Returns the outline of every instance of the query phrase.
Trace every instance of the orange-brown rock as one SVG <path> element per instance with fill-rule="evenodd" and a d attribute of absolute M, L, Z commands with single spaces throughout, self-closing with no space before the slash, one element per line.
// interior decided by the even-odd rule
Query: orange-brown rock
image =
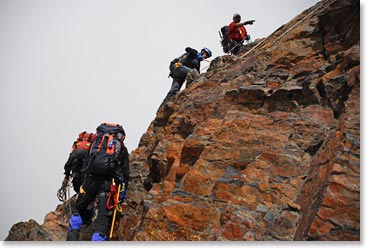
<path fill-rule="evenodd" d="M 157 112 L 157 116 L 142 138 L 139 146 L 132 154 L 132 167 L 150 169 L 136 183 L 136 190 L 144 194 L 145 217 L 135 234 L 126 238 L 130 240 L 360 240 L 360 205 L 359 96 L 360 92 L 359 35 L 359 2 L 351 1 L 323 1 L 306 11 L 265 39 L 258 41 L 238 57 L 221 57 L 216 59 L 206 73 Z"/>
<path fill-rule="evenodd" d="M 352 0 L 338 1 L 324 0 L 301 14 L 266 38 L 253 43 L 239 56 L 222 56 L 212 61 L 210 68 L 187 88 L 179 93 L 157 111 L 157 115 L 141 139 L 139 146 L 130 156 L 131 181 L 128 194 L 129 204 L 125 206 L 115 234 L 117 240 L 171 241 L 176 240 L 206 241 L 219 240 L 265 241 L 274 240 L 360 240 L 360 22 L 360 1 Z M 54 216 L 47 216 L 49 220 L 58 223 Z M 50 224 L 49 229 L 58 227 Z"/>

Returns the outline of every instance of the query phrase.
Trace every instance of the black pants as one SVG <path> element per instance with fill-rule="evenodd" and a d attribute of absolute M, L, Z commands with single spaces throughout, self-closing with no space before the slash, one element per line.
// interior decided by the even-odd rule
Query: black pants
<path fill-rule="evenodd" d="M 173 80 L 170 91 L 167 94 L 165 98 L 159 108 L 161 107 L 168 102 L 168 100 L 172 98 L 177 92 L 179 92 L 185 80 L 185 78 L 173 78 Z"/>
<path fill-rule="evenodd" d="M 76 203 L 76 208 L 73 212 L 74 216 L 78 214 L 82 217 L 83 224 L 87 224 L 92 216 L 92 211 L 88 206 L 95 201 L 98 196 L 98 203 L 97 210 L 98 208 L 98 213 L 97 217 L 94 222 L 95 229 L 94 232 L 98 232 L 101 236 L 108 236 L 110 230 L 112 219 L 113 210 L 108 210 L 106 205 L 108 198 L 108 193 L 110 190 L 111 181 L 98 177 L 91 176 L 87 176 L 84 180 L 83 187 L 86 193 L 84 194 L 79 194 Z"/>
<path fill-rule="evenodd" d="M 235 41 L 233 40 L 229 42 L 229 44 L 230 52 L 235 55 L 238 55 L 241 50 L 242 50 L 244 46 L 243 41 Z"/>
<path fill-rule="evenodd" d="M 192 69 L 186 66 L 182 65 L 181 66 L 173 69 L 172 74 L 173 81 L 171 87 L 169 91 L 159 108 L 162 106 L 171 98 L 177 93 L 179 92 L 188 74 Z"/>
<path fill-rule="evenodd" d="M 82 181 L 81 177 L 75 177 L 73 176 L 72 182 L 74 191 L 75 191 L 78 195 L 79 191 Z"/>

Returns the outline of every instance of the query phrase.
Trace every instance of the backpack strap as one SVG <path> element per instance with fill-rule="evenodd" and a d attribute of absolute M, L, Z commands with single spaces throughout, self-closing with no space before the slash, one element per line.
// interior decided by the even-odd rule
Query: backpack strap
<path fill-rule="evenodd" d="M 107 154 L 112 155 L 114 152 L 115 148 L 115 144 L 114 137 L 116 135 L 109 135 L 108 137 L 106 151 Z"/>
<path fill-rule="evenodd" d="M 103 123 L 101 124 L 107 126 L 120 127 L 120 125 L 119 124 L 111 123 Z"/>

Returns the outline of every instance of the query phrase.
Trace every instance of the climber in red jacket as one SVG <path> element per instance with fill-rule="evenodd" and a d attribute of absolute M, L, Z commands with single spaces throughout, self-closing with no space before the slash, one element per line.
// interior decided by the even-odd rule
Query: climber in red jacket
<path fill-rule="evenodd" d="M 228 29 L 228 39 L 231 53 L 234 54 L 238 54 L 242 47 L 245 40 L 249 40 L 250 38 L 245 27 L 245 25 L 252 25 L 255 21 L 256 20 L 244 21 L 246 22 L 241 22 L 241 18 L 240 14 L 236 13 L 233 16 L 233 22 L 229 24 Z"/>

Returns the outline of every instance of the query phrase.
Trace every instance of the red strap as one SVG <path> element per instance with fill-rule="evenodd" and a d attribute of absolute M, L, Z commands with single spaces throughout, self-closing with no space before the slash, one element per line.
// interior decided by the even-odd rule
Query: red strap
<path fill-rule="evenodd" d="M 106 204 L 107 209 L 110 210 L 114 208 L 115 208 L 118 203 L 117 199 L 116 184 L 111 184 L 110 191 L 108 195 L 108 198 Z M 111 201 L 111 197 L 113 197 L 113 202 L 112 206 L 110 203 Z"/>

